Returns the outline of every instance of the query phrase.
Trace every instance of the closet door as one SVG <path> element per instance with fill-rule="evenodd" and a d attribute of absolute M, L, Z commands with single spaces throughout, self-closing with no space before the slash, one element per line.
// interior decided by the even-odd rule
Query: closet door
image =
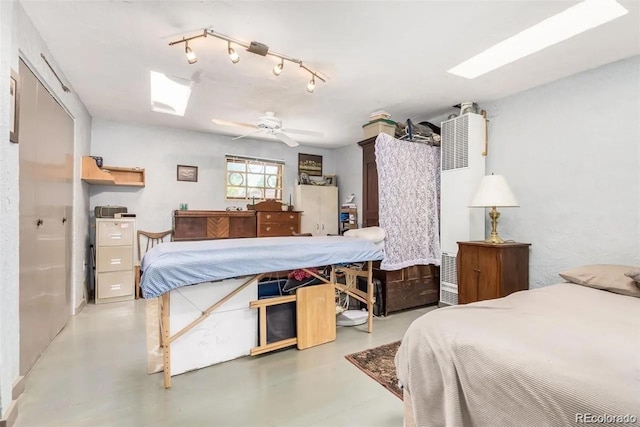
<path fill-rule="evenodd" d="M 38 215 L 41 213 L 37 206 L 37 198 L 42 182 L 38 160 L 38 128 L 37 123 L 38 83 L 35 77 L 24 64 L 20 63 L 21 94 L 20 111 L 19 180 L 20 197 L 19 202 L 19 211 L 20 215 L 19 234 L 20 242 L 19 247 L 20 261 L 19 284 L 20 350 L 20 374 L 25 374 L 36 361 L 49 342 L 49 311 L 47 293 L 45 287 L 45 273 L 40 269 L 41 257 L 38 243 L 40 236 L 40 228 L 45 224 L 39 225 L 43 219 Z"/>
<path fill-rule="evenodd" d="M 20 306 L 21 375 L 27 373 L 58 332 L 63 328 L 70 316 L 70 271 L 71 227 L 69 222 L 72 201 L 73 139 L 73 121 L 25 65 L 20 62 L 20 74 L 26 99 L 20 106 L 21 143 L 20 148 Z"/>
<path fill-rule="evenodd" d="M 319 188 L 318 186 L 320 198 L 320 208 L 319 212 L 320 216 L 319 220 L 320 222 L 320 235 L 338 234 L 338 223 L 339 219 L 338 212 L 338 187 L 324 186 Z"/>
<path fill-rule="evenodd" d="M 294 205 L 296 210 L 301 210 L 301 233 L 311 233 L 314 235 L 321 235 L 319 214 L 321 209 L 320 203 L 319 186 L 307 185 L 296 185 L 295 200 Z"/>
<path fill-rule="evenodd" d="M 49 272 L 51 277 L 56 278 L 47 285 L 51 303 L 50 334 L 52 340 L 64 326 L 69 318 L 71 310 L 70 299 L 71 232 L 70 217 L 72 198 L 72 186 L 73 164 L 72 160 L 73 140 L 73 121 L 62 107 L 46 92 L 46 114 L 42 118 L 44 124 L 40 129 L 49 129 L 47 135 L 40 139 L 39 145 L 46 144 L 48 156 L 43 159 L 49 172 L 47 178 L 51 190 L 46 199 L 46 207 L 50 212 L 50 227 L 45 228 L 51 232 L 48 248 L 55 254 L 50 258 Z"/>

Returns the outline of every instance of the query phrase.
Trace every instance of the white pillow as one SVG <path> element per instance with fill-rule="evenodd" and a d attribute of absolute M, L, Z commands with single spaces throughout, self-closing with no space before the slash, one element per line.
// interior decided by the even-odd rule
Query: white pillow
<path fill-rule="evenodd" d="M 384 229 L 380 227 L 375 226 L 373 227 L 369 227 L 358 229 L 351 229 L 345 232 L 343 236 L 350 237 L 355 237 L 364 238 L 370 240 L 375 243 L 383 241 L 385 238 L 385 233 Z"/>

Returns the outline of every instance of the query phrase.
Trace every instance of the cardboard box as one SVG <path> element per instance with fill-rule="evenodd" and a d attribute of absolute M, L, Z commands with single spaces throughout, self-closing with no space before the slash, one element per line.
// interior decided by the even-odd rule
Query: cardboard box
<path fill-rule="evenodd" d="M 365 139 L 377 136 L 381 133 L 385 133 L 394 136 L 396 127 L 396 122 L 386 119 L 379 119 L 368 123 L 362 126 L 364 133 L 364 137 Z"/>

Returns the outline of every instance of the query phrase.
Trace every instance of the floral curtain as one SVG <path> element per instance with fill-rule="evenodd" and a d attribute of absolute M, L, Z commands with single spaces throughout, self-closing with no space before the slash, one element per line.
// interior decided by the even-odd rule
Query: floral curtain
<path fill-rule="evenodd" d="M 385 270 L 395 270 L 419 264 L 431 264 L 440 265 L 439 224 L 440 148 L 421 143 L 398 140 L 386 134 L 381 134 L 376 138 L 375 151 L 378 176 L 379 198 L 379 223 L 386 231 L 385 250 L 385 257 L 380 267 Z"/>

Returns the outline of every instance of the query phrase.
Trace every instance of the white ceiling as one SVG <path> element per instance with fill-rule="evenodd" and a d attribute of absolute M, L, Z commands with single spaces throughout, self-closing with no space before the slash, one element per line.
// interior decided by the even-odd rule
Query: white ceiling
<path fill-rule="evenodd" d="M 578 2 L 574 1 L 427 1 L 416 2 L 234 1 L 24 1 L 20 2 L 46 42 L 61 69 L 94 117 L 176 127 L 215 133 L 240 134 L 243 130 L 213 125 L 212 118 L 254 123 L 266 111 L 275 111 L 285 127 L 322 131 L 326 137 L 297 137 L 308 145 L 331 147 L 347 145 L 362 139 L 361 125 L 368 121 L 369 113 L 384 108 L 396 119 L 425 119 L 442 114 L 461 101 L 490 101 L 588 69 L 640 53 L 640 2 L 620 1 L 630 14 L 471 81 L 449 74 L 446 70 L 494 44 Z M 270 72 L 277 59 L 258 56 L 237 48 L 242 60 L 234 66 L 226 55 L 226 42 L 210 37 L 189 43 L 200 59 L 193 66 L 186 63 L 183 45 L 169 47 L 167 42 L 200 32 L 205 27 L 241 40 L 265 42 L 271 50 L 298 58 L 329 77 L 328 83 L 318 82 L 313 95 L 305 90 L 310 75 L 288 62 L 279 78 Z M 150 112 L 149 77 L 150 69 L 196 81 L 184 118 Z"/>

